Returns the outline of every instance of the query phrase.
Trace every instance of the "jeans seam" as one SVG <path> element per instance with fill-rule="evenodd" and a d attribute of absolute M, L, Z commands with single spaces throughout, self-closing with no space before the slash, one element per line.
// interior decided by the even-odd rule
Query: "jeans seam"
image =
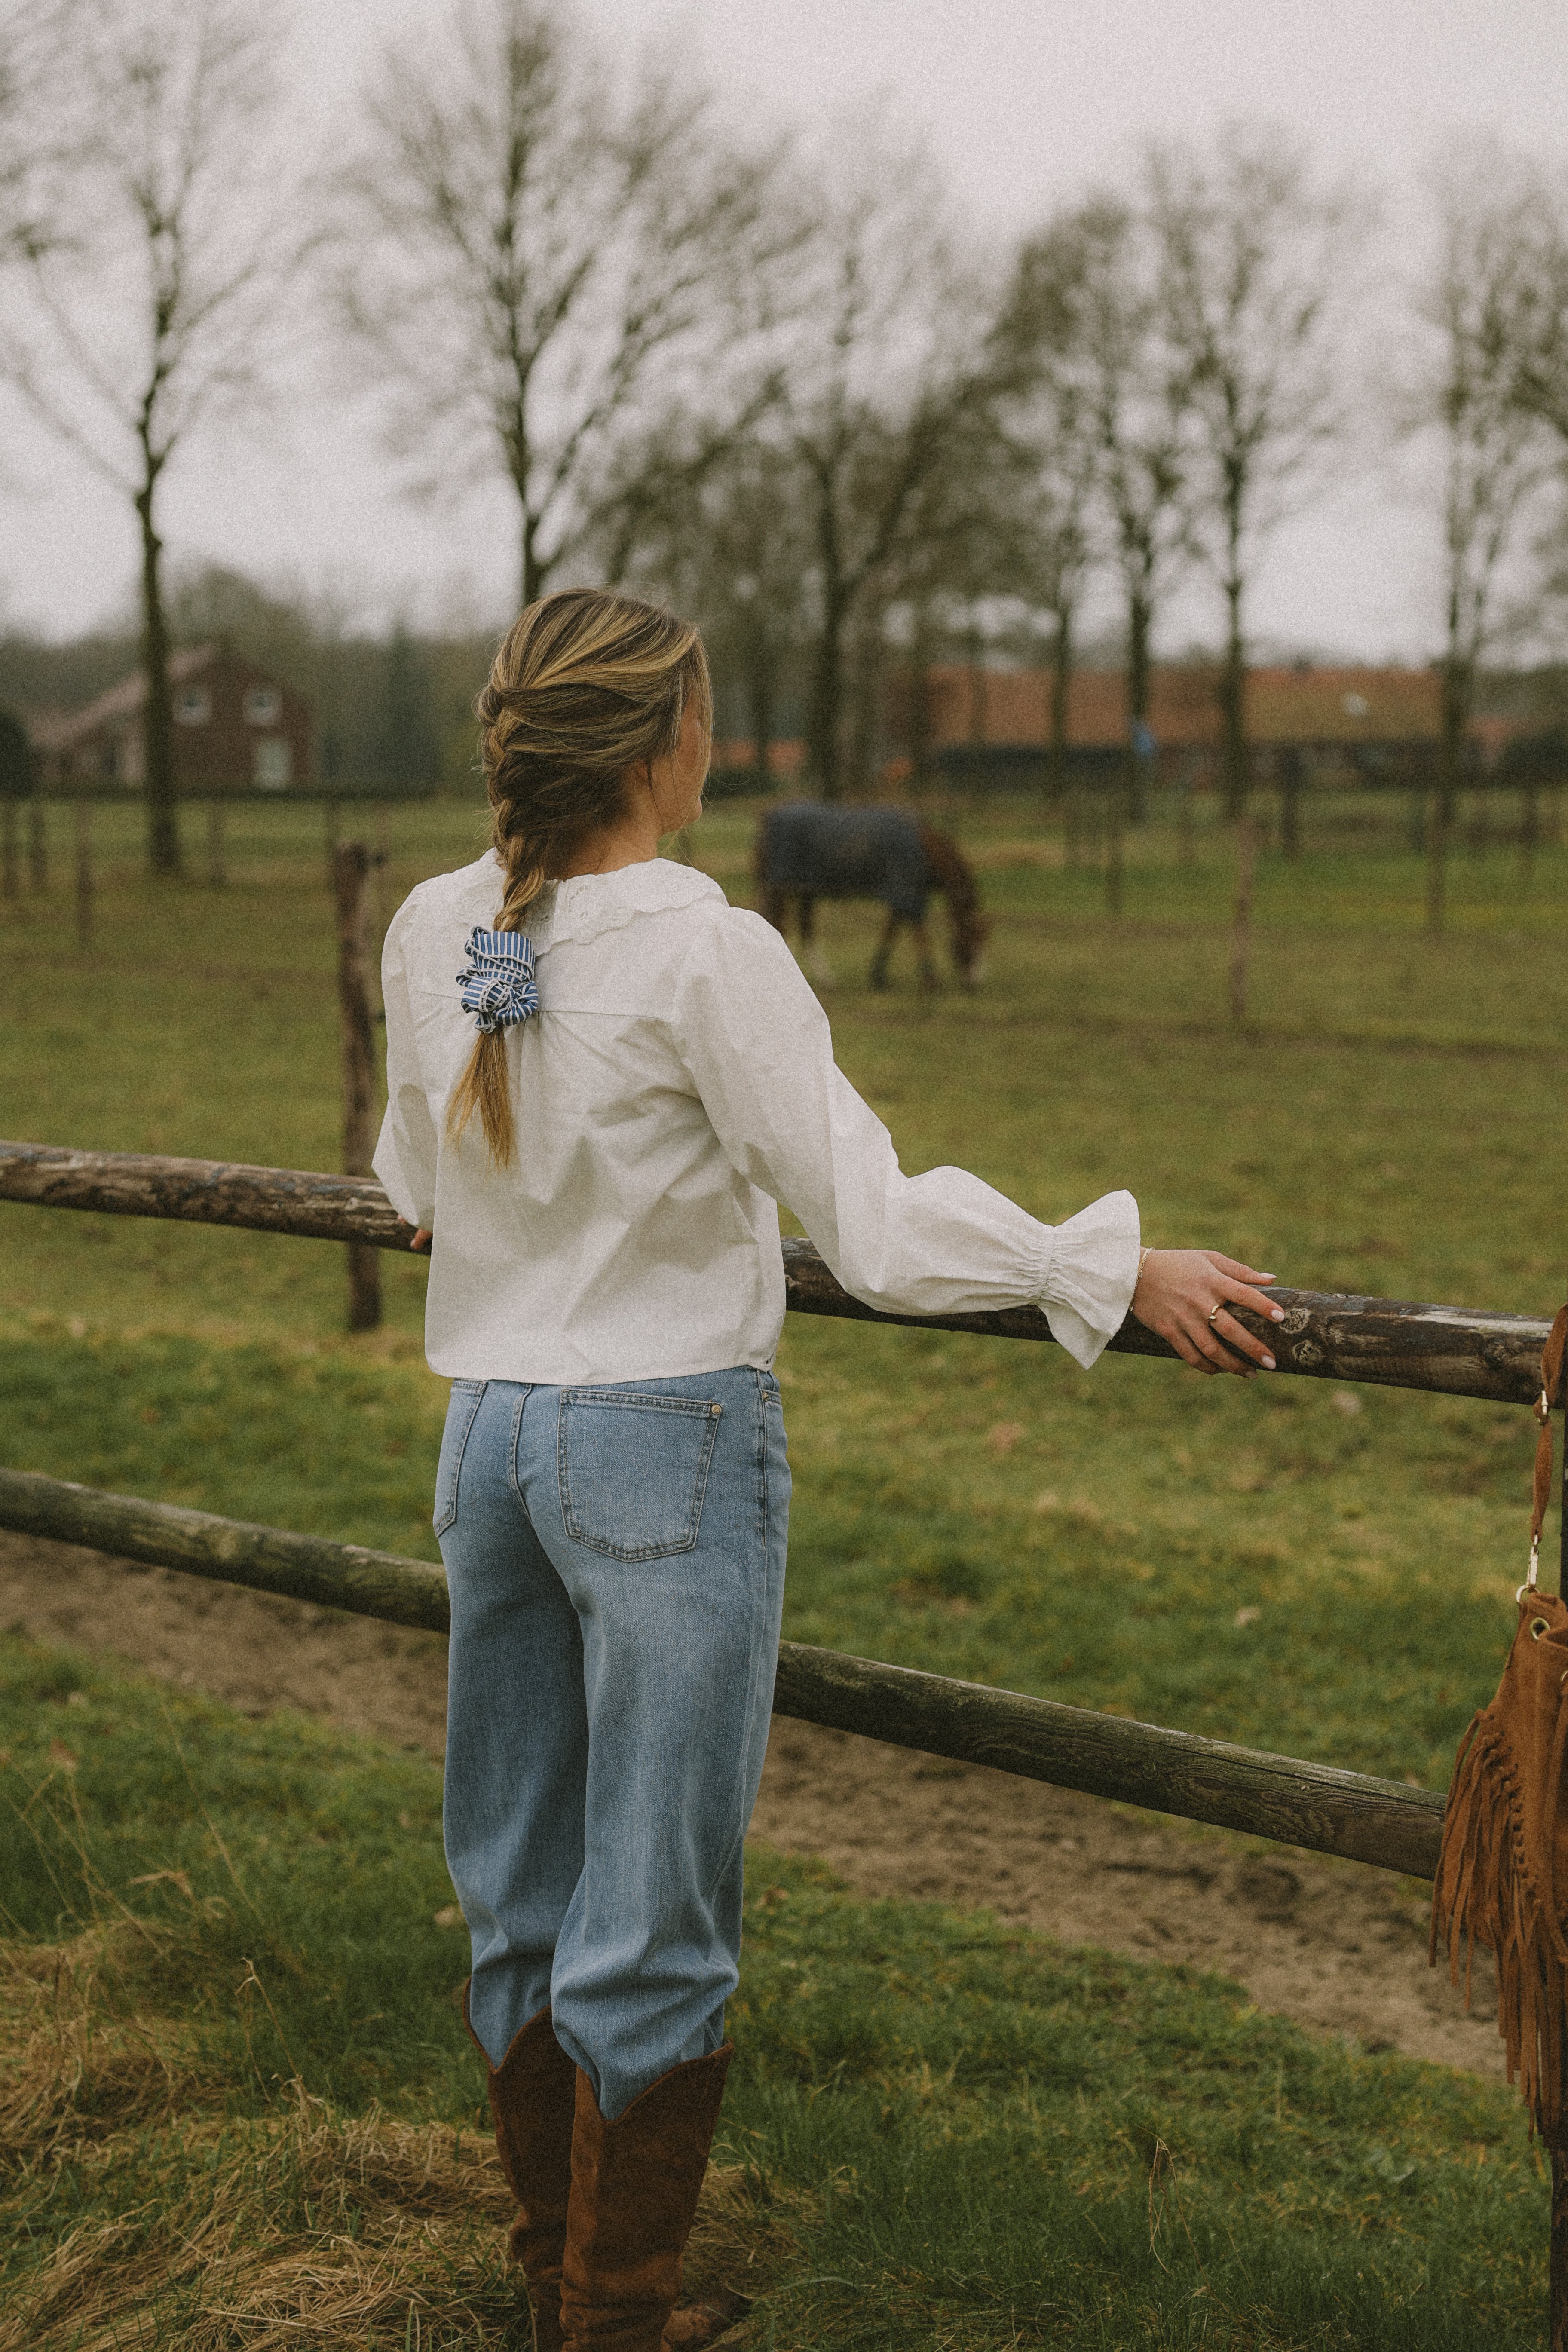
<path fill-rule="evenodd" d="M 433 1514 L 434 1530 L 437 1539 L 455 1524 L 458 1514 L 461 1473 L 468 1444 L 486 1394 L 487 1382 L 475 1385 L 472 1399 L 457 1448 L 457 1457 L 453 1465 L 450 1513 L 444 1519 Z"/>
<path fill-rule="evenodd" d="M 507 1459 L 507 1478 L 525 1518 L 529 1518 L 528 1507 L 518 1479 L 517 1462 L 523 1411 L 532 1384 L 521 1384 L 513 1410 Z"/>
<path fill-rule="evenodd" d="M 752 1653 L 746 1710 L 742 1751 L 748 1750 L 760 1701 L 764 1665 L 766 1611 L 770 1554 L 768 1512 L 766 1396 L 763 1375 L 752 1368 L 754 1386 L 756 1469 L 755 1491 L 759 1508 L 757 1540 L 760 1570 L 752 1601 L 752 1620 L 749 1644 Z M 742 1849 L 749 1822 L 742 1822 L 708 1891 L 711 1900 Z"/>

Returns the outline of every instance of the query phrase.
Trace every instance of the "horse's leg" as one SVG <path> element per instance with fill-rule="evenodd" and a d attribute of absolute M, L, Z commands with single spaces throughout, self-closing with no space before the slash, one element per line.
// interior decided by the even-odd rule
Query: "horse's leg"
<path fill-rule="evenodd" d="M 923 917 L 912 926 L 918 959 L 921 988 L 924 992 L 934 992 L 939 989 L 940 982 L 931 947 L 930 937 Z"/>
<path fill-rule="evenodd" d="M 869 984 L 874 991 L 887 988 L 889 960 L 900 926 L 900 918 L 891 906 L 885 908 L 882 929 L 872 961 L 869 975 Z"/>
<path fill-rule="evenodd" d="M 817 989 L 831 988 L 835 983 L 835 975 L 825 952 L 816 944 L 815 899 L 810 894 L 803 894 L 799 899 L 803 966 Z"/>

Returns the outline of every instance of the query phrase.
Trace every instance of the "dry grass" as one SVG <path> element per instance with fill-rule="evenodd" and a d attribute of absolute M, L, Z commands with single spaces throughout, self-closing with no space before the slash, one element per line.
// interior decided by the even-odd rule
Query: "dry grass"
<path fill-rule="evenodd" d="M 179 2021 L 128 2011 L 139 1975 L 138 1927 L 125 1924 L 52 1947 L 0 1944 L 0 2134 L 7 2219 L 31 2236 L 30 2219 L 63 2193 L 83 2215 L 30 2270 L 12 2276 L 0 2315 L 0 2352 L 111 2352 L 177 2343 L 188 2352 L 257 2352 L 284 2346 L 329 2352 L 375 2347 L 528 2347 L 531 2330 L 503 2249 L 511 2202 L 489 2140 L 471 2131 L 396 2122 L 376 2112 L 348 2120 L 291 2084 L 261 2120 L 226 2117 L 222 2084 L 190 2050 Z M 799 2255 L 784 2204 L 749 2168 L 711 2171 L 687 2264 L 693 2294 L 723 2286 L 754 2297 Z"/>

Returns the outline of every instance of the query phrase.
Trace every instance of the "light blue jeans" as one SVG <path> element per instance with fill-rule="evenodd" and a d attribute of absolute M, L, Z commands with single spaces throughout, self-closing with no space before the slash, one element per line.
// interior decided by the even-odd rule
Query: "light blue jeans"
<path fill-rule="evenodd" d="M 588 2075 L 607 2120 L 673 2066 L 717 2049 L 739 1967 L 743 1841 L 755 1799 L 769 1728 L 783 1598 L 790 1484 L 777 1384 L 771 1373 L 746 1367 L 700 1375 L 573 1388 L 458 1381 L 452 1390 L 439 1463 L 435 1519 L 452 1599 L 444 1830 L 447 1864 L 472 1938 L 471 2024 L 494 2065 L 521 2026 L 548 2004 L 561 2046 Z"/>

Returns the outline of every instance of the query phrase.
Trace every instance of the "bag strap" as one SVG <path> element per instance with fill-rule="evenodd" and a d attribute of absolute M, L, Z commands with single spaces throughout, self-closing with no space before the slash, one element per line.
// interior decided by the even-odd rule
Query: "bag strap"
<path fill-rule="evenodd" d="M 1553 1405 L 1562 1403 L 1565 1354 L 1568 1350 L 1568 1303 L 1557 1311 L 1542 1352 L 1540 1394 L 1532 1408 L 1539 1426 L 1533 1476 L 1533 1505 L 1528 1578 L 1515 1597 L 1521 1601 L 1537 1590 L 1540 1539 L 1551 1493 L 1553 1454 L 1551 1412 Z"/>

